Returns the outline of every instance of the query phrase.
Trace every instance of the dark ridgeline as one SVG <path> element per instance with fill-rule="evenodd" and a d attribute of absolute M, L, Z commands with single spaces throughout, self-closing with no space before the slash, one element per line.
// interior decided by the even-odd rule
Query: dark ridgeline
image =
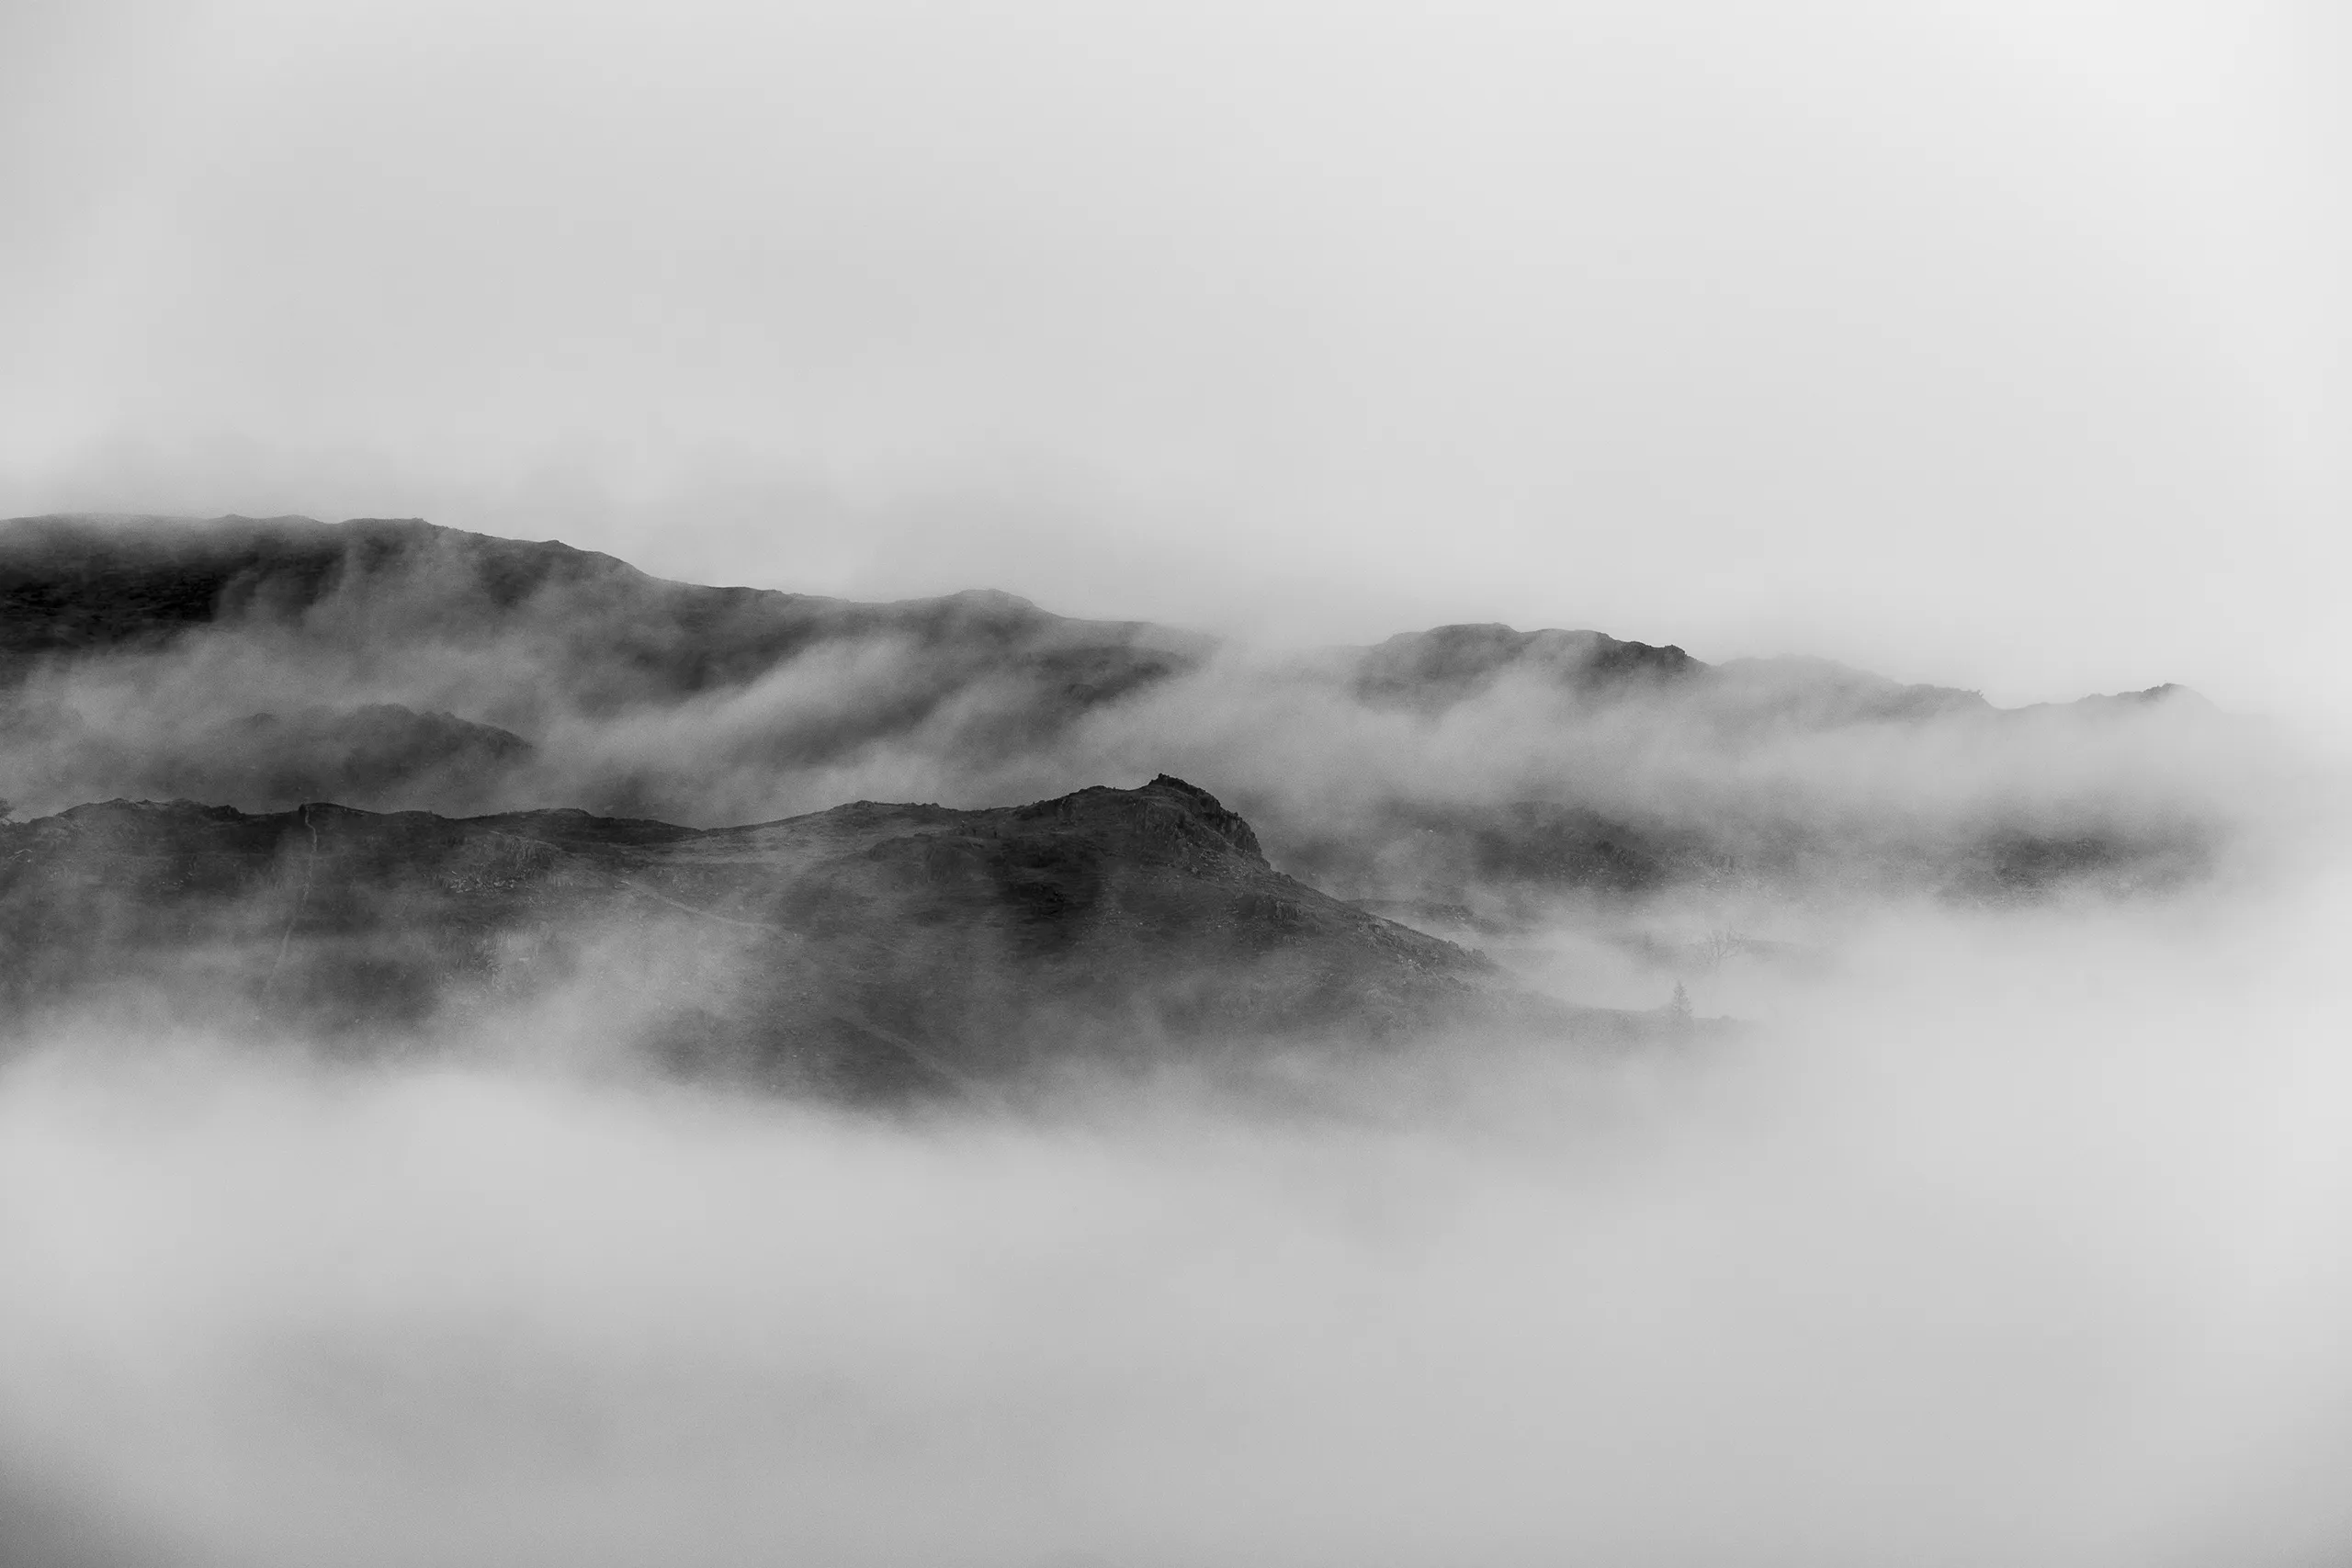
<path fill-rule="evenodd" d="M 1481 956 L 1334 899 L 1272 869 L 1248 824 L 1197 787 L 1165 775 L 1138 789 L 1093 788 L 1028 806 L 979 811 L 862 802 L 775 823 L 710 831 L 551 810 L 452 821 L 421 813 L 379 815 L 321 805 L 264 817 L 187 804 L 95 804 L 0 830 L 0 998 L 16 1019 L 128 990 L 179 998 L 181 1014 L 233 1025 L 259 1019 L 330 1036 L 388 1037 L 571 983 L 600 942 L 659 955 L 635 982 L 654 998 L 643 1028 L 653 1053 L 674 1068 L 797 1090 L 865 1094 L 1013 1080 L 1074 1057 L 1132 1062 L 1250 1045 L 1396 1042 L 1451 1025 L 1505 1023 L 1593 1039 L 1661 1033 L 1658 1020 L 1553 1005 L 1513 990 Z"/>
<path fill-rule="evenodd" d="M 931 686 L 910 692 L 900 710 L 871 716 L 874 727 L 903 726 L 978 679 L 1018 673 L 1069 708 L 1108 701 L 1195 665 L 1210 648 L 1207 638 L 1139 623 L 1087 622 L 1051 615 L 1012 594 L 985 590 L 885 604 L 767 590 L 692 585 L 654 578 L 614 558 L 552 541 L 526 542 L 476 535 L 413 520 L 219 519 L 198 525 L 161 518 L 38 517 L 0 524 L 0 681 L 21 678 L 42 660 L 164 648 L 202 627 L 232 624 L 299 631 L 329 644 L 476 644 L 524 636 L 563 685 L 563 695 L 592 713 L 683 698 L 747 682 L 828 645 L 888 637 L 940 654 Z"/>
<path fill-rule="evenodd" d="M 360 519 L 334 525 L 305 518 L 185 520 L 51 516 L 0 522 L 0 683 L 21 681 L 43 661 L 164 648 L 206 626 L 299 630 L 323 646 L 476 645 L 515 637 L 560 660 L 531 671 L 593 713 L 740 686 L 828 646 L 890 637 L 939 654 L 935 683 L 865 724 L 873 733 L 904 726 L 978 680 L 1017 678 L 1036 700 L 1029 739 L 1085 708 L 1119 700 L 1199 667 L 1216 647 L 1211 637 L 1148 623 L 1089 621 L 1052 615 L 1012 594 L 983 590 L 882 604 L 760 589 L 706 587 L 656 579 L 613 558 L 553 542 L 512 541 L 409 520 Z M 1464 624 L 1398 635 L 1371 648 L 1335 650 L 1334 672 L 1358 699 L 1436 712 L 1483 694 L 1507 677 L 1594 694 L 1703 692 L 1714 721 L 1735 727 L 1793 722 L 1815 726 L 2042 711 L 1993 709 L 1978 693 L 1898 682 L 1818 659 L 1742 659 L 1711 666 L 1680 649 L 1580 631 Z M 2198 698 L 2183 688 L 2166 685 L 2067 705 L 2089 712 Z"/>

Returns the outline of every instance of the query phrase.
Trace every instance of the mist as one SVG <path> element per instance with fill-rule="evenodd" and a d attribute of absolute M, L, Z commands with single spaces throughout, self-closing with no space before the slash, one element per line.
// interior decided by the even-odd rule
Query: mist
<path fill-rule="evenodd" d="M 1171 1066 L 1144 1081 L 1073 1078 L 1017 1105 L 858 1113 L 683 1089 L 614 1066 L 558 998 L 372 1066 L 185 1032 L 62 1025 L 0 1070 L 0 1423 L 14 1561 L 53 1562 L 1616 1562 L 2135 1563 L 2327 1562 L 2352 1542 L 2338 1477 L 2352 1437 L 2352 1362 L 2336 1332 L 2352 1297 L 2340 931 L 2347 885 L 2335 859 L 2253 896 L 1989 913 L 1921 908 L 1845 935 L 1832 973 L 1781 983 L 1736 1043 L 1691 1053 L 1603 1052 L 1498 1041 L 1267 1067 L 1241 1079 Z"/>
<path fill-rule="evenodd" d="M 2340 578 L 2347 256 L 2346 38 L 2329 7 L 2282 4 L 1815 4 L 1770 18 L 1723 4 L 1087 6 L 695 3 L 653 21 L 625 5 L 108 4 L 12 10 L 1 39 L 9 231 L 0 239 L 0 510 L 403 515 L 610 550 L 667 576 L 888 599 L 998 586 L 1083 615 L 1145 618 L 1296 644 L 1371 640 L 1409 625 L 1589 626 L 1720 659 L 1794 652 L 1985 690 L 2005 705 L 2180 681 L 2233 707 L 2346 707 L 2327 584 Z"/>
<path fill-rule="evenodd" d="M 1064 620 L 1020 601 L 981 594 L 883 606 L 771 597 L 811 626 L 783 647 L 713 652 L 710 631 L 659 596 L 682 590 L 605 560 L 581 579 L 548 581 L 513 605 L 486 599 L 474 550 L 495 542 L 425 531 L 415 558 L 359 570 L 298 614 L 273 614 L 266 597 L 150 650 L 86 652 L 32 664 L 0 705 L 13 745 L 0 759 L 0 792 L 28 816 L 97 798 L 187 798 L 269 811 L 324 798 L 353 807 L 466 814 L 561 805 L 708 827 L 776 819 L 859 798 L 996 806 L 1166 770 L 1210 783 L 1265 831 L 1279 859 L 1351 896 L 1396 897 L 1479 881 L 1476 871 L 1392 858 L 1430 817 L 1530 804 L 1576 808 L 1767 867 L 1781 883 L 1856 876 L 1856 855 L 1936 860 L 1973 836 L 2100 834 L 2176 844 L 2189 861 L 2250 831 L 2294 837 L 2325 794 L 2312 760 L 2331 742 L 2328 727 L 2221 710 L 2192 692 L 1996 712 L 1975 692 L 1901 684 L 1820 660 L 1731 660 L 1701 681 L 1611 682 L 1521 660 L 1458 688 L 1432 676 L 1389 694 L 1369 682 L 1392 646 L 1305 652 L 1174 626 Z"/>
<path fill-rule="evenodd" d="M 2339 614 L 2352 487 L 2352 37 L 2326 6 L 2233 0 L 1382 5 L 790 0 L 768 5 L 94 0 L 0 10 L 0 1568 L 921 1563 L 984 1568 L 1497 1564 L 2280 1568 L 2352 1560 L 2352 1008 L 2340 952 L 2352 913 L 2352 695 Z"/>

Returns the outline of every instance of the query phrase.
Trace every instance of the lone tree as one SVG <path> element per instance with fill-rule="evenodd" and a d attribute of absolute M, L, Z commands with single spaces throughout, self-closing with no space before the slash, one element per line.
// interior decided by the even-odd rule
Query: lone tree
<path fill-rule="evenodd" d="M 1677 980 L 1668 1010 L 1672 1017 L 1679 1021 L 1688 1021 L 1691 1016 L 1691 1007 L 1685 985 Z"/>

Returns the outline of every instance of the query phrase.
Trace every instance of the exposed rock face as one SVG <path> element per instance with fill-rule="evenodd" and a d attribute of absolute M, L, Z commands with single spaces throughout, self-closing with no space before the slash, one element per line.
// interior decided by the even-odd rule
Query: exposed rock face
<path fill-rule="evenodd" d="M 378 815 L 320 804 L 269 816 L 185 804 L 108 802 L 0 829 L 0 993 L 13 1014 L 139 986 L 188 1016 L 269 1017 L 330 1032 L 380 1034 L 580 976 L 591 953 L 630 953 L 643 1037 L 673 1064 L 791 1087 L 865 1093 L 1019 1076 L 1080 1053 L 1141 1056 L 1278 1040 L 1389 1038 L 1498 1010 L 1571 1030 L 1617 1024 L 1510 996 L 1480 956 L 1339 902 L 1269 867 L 1248 824 L 1199 788 L 1165 775 L 1136 790 L 1094 788 L 1032 806 L 973 811 L 862 802 L 778 823 L 707 831 L 558 810 L 455 820 L 417 813 Z"/>

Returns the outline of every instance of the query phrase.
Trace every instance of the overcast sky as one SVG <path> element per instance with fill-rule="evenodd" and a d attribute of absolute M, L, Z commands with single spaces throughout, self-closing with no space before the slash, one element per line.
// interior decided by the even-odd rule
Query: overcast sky
<path fill-rule="evenodd" d="M 1805 649 L 2020 701 L 2180 680 L 2250 706 L 2346 694 L 2341 604 L 2352 488 L 2352 32 L 2341 6 L 1888 0 L 1867 4 L 1003 4 L 43 6 L 0 8 L 0 509 L 397 514 L 607 549 L 665 575 L 883 597 L 993 584 L 1061 609 L 1337 641 L 1453 619 L 1593 626 L 1715 657 Z"/>

